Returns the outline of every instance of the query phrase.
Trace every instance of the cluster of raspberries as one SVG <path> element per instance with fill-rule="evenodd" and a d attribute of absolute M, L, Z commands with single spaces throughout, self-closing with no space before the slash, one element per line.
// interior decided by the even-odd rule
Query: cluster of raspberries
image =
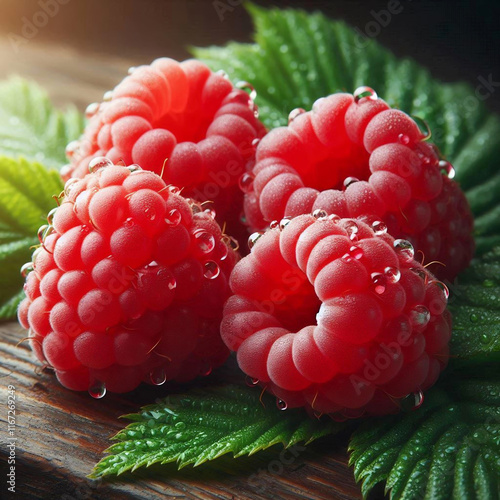
<path fill-rule="evenodd" d="M 416 407 L 448 362 L 452 318 L 447 310 L 448 288 L 441 280 L 451 280 L 470 263 L 474 249 L 472 216 L 463 193 L 452 179 L 454 170 L 429 140 L 430 133 L 404 112 L 391 108 L 368 87 L 319 99 L 309 112 L 299 108 L 290 113 L 289 125 L 267 132 L 259 120 L 253 88 L 246 81 L 234 87 L 223 72 L 214 73 L 198 60 L 179 62 L 164 58 L 129 71 L 129 75 L 100 102 L 87 108 L 88 125 L 82 137 L 67 147 L 68 165 L 61 171 L 67 185 L 38 235 L 41 243 L 24 269 L 26 298 L 19 307 L 19 322 L 30 331 L 30 344 L 38 359 L 54 369 L 61 384 L 72 390 L 88 390 L 96 399 L 110 392 L 128 392 L 143 382 L 159 385 L 168 380 L 188 381 L 221 365 L 232 350 L 251 385 L 258 385 L 276 396 L 279 408 L 303 406 L 311 412 L 342 419 L 397 411 L 402 407 Z"/>

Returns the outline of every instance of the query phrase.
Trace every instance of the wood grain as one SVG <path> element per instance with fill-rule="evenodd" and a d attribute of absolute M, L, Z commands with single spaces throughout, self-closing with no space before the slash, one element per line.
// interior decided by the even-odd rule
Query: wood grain
<path fill-rule="evenodd" d="M 117 418 L 124 414 L 137 411 L 138 407 L 165 395 L 168 388 L 142 388 L 124 396 L 108 395 L 102 400 L 94 400 L 88 394 L 69 391 L 60 386 L 51 371 L 39 371 L 33 355 L 26 343 L 17 344 L 26 334 L 16 323 L 8 323 L 0 326 L 0 425 L 3 444 L 7 426 L 7 386 L 14 385 L 16 389 L 16 492 L 22 499 L 105 499 L 109 498 L 132 499 L 152 499 L 157 498 L 215 500 L 244 499 L 322 500 L 333 499 L 344 500 L 360 498 L 359 489 L 347 464 L 346 436 L 325 438 L 292 455 L 280 456 L 281 450 L 278 446 L 249 458 L 234 459 L 229 455 L 198 468 L 187 467 L 179 472 L 173 464 L 122 476 L 117 480 L 91 481 L 86 478 L 109 444 L 109 438 L 126 424 Z M 2 444 L 0 460 L 6 467 L 7 449 Z M 218 378 L 228 377 L 226 369 L 214 376 Z M 0 491 L 5 492 L 5 483 L 0 486 Z"/>

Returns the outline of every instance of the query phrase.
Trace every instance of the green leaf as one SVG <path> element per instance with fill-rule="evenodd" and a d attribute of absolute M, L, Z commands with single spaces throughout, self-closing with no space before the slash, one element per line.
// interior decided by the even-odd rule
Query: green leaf
<path fill-rule="evenodd" d="M 31 260 L 32 246 L 38 245 L 37 232 L 38 228 L 43 225 L 48 213 L 56 204 L 53 195 L 57 195 L 64 189 L 57 170 L 48 170 L 42 165 L 22 159 L 16 160 L 0 156 L 0 319 L 7 319 L 15 317 L 17 306 L 23 297 L 22 285 L 23 279 L 20 274 L 20 267 Z"/>
<path fill-rule="evenodd" d="M 316 99 L 340 91 L 353 92 L 358 86 L 369 85 L 390 105 L 427 121 L 433 132 L 432 139 L 457 170 L 457 179 L 465 190 L 476 218 L 477 248 L 482 253 L 500 243 L 500 176 L 498 165 L 500 154 L 500 118 L 488 112 L 483 102 L 478 100 L 472 87 L 464 83 L 445 84 L 431 77 L 427 70 L 409 59 L 399 59 L 372 39 L 361 39 L 359 34 L 342 22 L 330 20 L 320 13 L 310 14 L 296 10 L 266 9 L 250 4 L 248 8 L 256 25 L 255 44 L 231 43 L 224 47 L 195 48 L 192 52 L 215 70 L 224 69 L 233 81 L 243 80 L 251 82 L 257 91 L 256 101 L 260 109 L 260 117 L 269 128 L 286 125 L 288 113 L 298 106 L 309 110 Z"/>
<path fill-rule="evenodd" d="M 453 333 L 451 343 L 451 353 L 454 358 L 465 359 L 472 359 L 476 361 L 500 360 L 500 247 L 496 247 L 494 250 L 473 261 L 471 266 L 459 279 L 457 283 L 451 286 L 451 294 L 449 307 L 453 316 Z"/>
<path fill-rule="evenodd" d="M 65 154 L 65 147 L 71 141 L 79 137 L 82 132 L 84 123 L 83 117 L 74 107 L 63 113 L 56 110 L 51 103 L 47 95 L 38 85 L 17 77 L 13 77 L 6 81 L 0 83 L 0 155 L 16 158 L 23 157 L 31 161 L 37 161 L 50 168 L 61 168 L 67 161 Z"/>
<path fill-rule="evenodd" d="M 386 491 L 390 491 L 391 500 L 405 499 L 446 500 L 480 500 L 497 499 L 500 492 L 500 373 L 496 365 L 487 375 L 480 378 L 466 378 L 456 373 L 427 393 L 424 405 L 417 411 L 390 417 L 371 419 L 354 431 L 349 447 L 356 480 L 362 482 L 362 492 L 365 497 L 379 483 L 386 481 Z"/>
<path fill-rule="evenodd" d="M 196 466 L 231 452 L 235 457 L 250 455 L 280 443 L 287 448 L 303 441 L 308 443 L 322 436 L 338 432 L 343 426 L 332 421 L 322 422 L 312 419 L 302 410 L 288 410 L 284 413 L 276 408 L 274 399 L 266 394 L 260 402 L 258 390 L 236 385 L 224 385 L 191 390 L 186 395 L 172 395 L 156 404 L 144 407 L 140 413 L 125 416 L 131 423 L 112 438 L 118 442 L 106 450 L 109 454 L 96 465 L 90 477 L 96 478 L 111 475 L 118 475 L 126 471 L 158 463 L 164 464 L 174 462 L 181 468 L 189 464 Z"/>

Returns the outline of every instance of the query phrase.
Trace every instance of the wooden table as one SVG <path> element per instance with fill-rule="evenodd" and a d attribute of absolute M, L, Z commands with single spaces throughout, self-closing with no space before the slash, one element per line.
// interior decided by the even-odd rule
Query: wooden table
<path fill-rule="evenodd" d="M 4 471 L 8 450 L 4 447 L 7 424 L 7 387 L 12 384 L 16 387 L 17 405 L 16 435 L 17 439 L 16 488 L 18 499 L 149 499 L 158 498 L 211 500 L 216 499 L 326 499 L 352 499 L 361 497 L 359 487 L 355 484 L 352 471 L 347 464 L 347 436 L 326 438 L 309 446 L 291 463 L 280 468 L 275 462 L 281 450 L 278 446 L 249 458 L 232 459 L 230 455 L 195 469 L 187 467 L 178 473 L 174 465 L 140 472 L 111 481 L 92 482 L 86 478 L 109 444 L 109 437 L 125 425 L 117 417 L 135 411 L 165 394 L 165 388 L 148 388 L 125 396 L 107 395 L 104 400 L 93 400 L 88 394 L 71 392 L 60 386 L 51 372 L 36 372 L 37 364 L 26 343 L 16 346 L 26 334 L 16 323 L 0 324 L 0 421 L 2 441 L 0 460 L 2 466 L 0 498 L 7 497 Z M 20 54 L 15 54 L 8 43 L 0 42 L 0 79 L 14 72 L 34 79 L 44 86 L 58 106 L 73 103 L 83 110 L 88 103 L 101 99 L 103 93 L 114 86 L 126 73 L 128 67 L 145 61 L 130 60 L 78 53 L 68 49 L 34 44 L 24 47 Z"/>

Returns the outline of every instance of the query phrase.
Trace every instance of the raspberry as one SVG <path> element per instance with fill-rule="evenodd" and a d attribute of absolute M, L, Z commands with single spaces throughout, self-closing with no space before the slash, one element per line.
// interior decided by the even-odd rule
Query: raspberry
<path fill-rule="evenodd" d="M 63 177 L 67 180 L 70 176 L 80 178 L 85 177 L 90 159 L 97 156 L 105 156 L 115 162 L 135 163 L 162 176 L 166 183 L 183 188 L 183 195 L 201 202 L 213 200 L 219 223 L 228 223 L 229 232 L 235 237 L 241 230 L 242 194 L 238 186 L 239 177 L 253 164 L 255 151 L 254 142 L 265 134 L 265 128 L 257 118 L 258 112 L 252 98 L 245 90 L 234 87 L 224 74 L 211 72 L 207 66 L 197 60 L 188 60 L 180 63 L 172 59 L 162 58 L 154 61 L 151 65 L 131 68 L 127 77 L 105 96 L 105 102 L 91 104 L 87 110 L 88 124 L 81 139 L 68 145 L 67 156 L 71 163 L 62 170 Z"/>
<path fill-rule="evenodd" d="M 421 400 L 424 391 L 434 384 L 448 360 L 448 344 L 451 333 L 451 316 L 446 309 L 448 293 L 447 287 L 413 259 L 413 249 L 409 241 L 393 238 L 385 231 L 376 231 L 360 220 L 340 218 L 320 210 L 311 215 L 302 215 L 273 224 L 266 234 L 254 236 L 251 253 L 236 264 L 230 280 L 233 293 L 225 305 L 221 328 L 222 338 L 230 350 L 236 351 L 239 365 L 253 384 L 260 384 L 277 397 L 279 408 L 305 406 L 308 410 L 344 418 L 395 412 L 410 401 Z"/>
<path fill-rule="evenodd" d="M 230 241 L 213 219 L 214 211 L 205 211 L 197 204 L 184 199 L 173 186 L 168 187 L 157 174 L 135 166 L 127 167 L 114 165 L 107 158 L 97 158 L 91 163 L 93 171 L 80 180 L 75 178 L 66 182 L 61 205 L 48 216 L 48 224 L 39 231 L 41 245 L 33 254 L 33 263 L 23 267 L 34 269 L 27 276 L 25 287 L 26 297 L 20 306 L 18 314 L 21 324 L 30 331 L 31 345 L 38 359 L 53 368 L 61 384 L 72 390 L 88 390 L 94 397 L 102 397 L 106 391 L 127 393 L 144 381 L 159 385 L 167 380 L 185 381 L 208 373 L 226 359 L 228 352 L 220 338 L 219 329 L 224 302 L 229 294 L 228 277 L 236 261 L 236 254 L 230 246 Z"/>
<path fill-rule="evenodd" d="M 251 174 L 247 174 L 244 205 L 247 223 L 253 231 L 264 229 L 270 221 L 322 209 L 335 213 L 342 217 L 364 217 L 370 224 L 380 221 L 386 225 L 393 236 L 410 241 L 428 263 L 435 261 L 446 266 L 434 265 L 433 270 L 440 278 L 451 280 L 469 264 L 475 248 L 472 235 L 473 219 L 464 194 L 451 178 L 455 172 L 448 162 L 441 160 L 437 149 L 433 144 L 425 142 L 429 134 L 423 134 L 413 119 L 401 111 L 392 109 L 369 88 L 363 86 L 352 95 L 344 93 L 334 94 L 316 101 L 311 112 L 291 112 L 289 126 L 275 129 L 260 141 L 256 153 L 256 163 Z"/>

